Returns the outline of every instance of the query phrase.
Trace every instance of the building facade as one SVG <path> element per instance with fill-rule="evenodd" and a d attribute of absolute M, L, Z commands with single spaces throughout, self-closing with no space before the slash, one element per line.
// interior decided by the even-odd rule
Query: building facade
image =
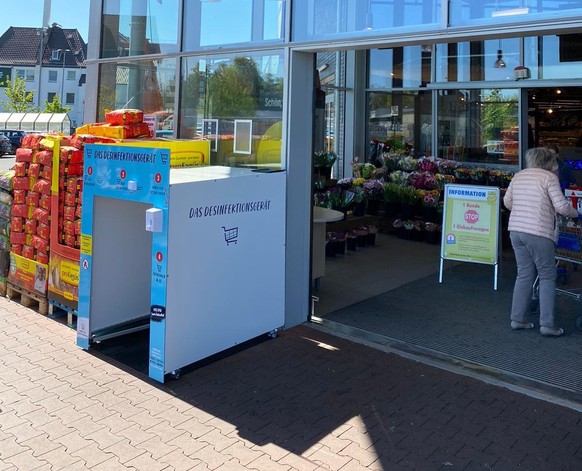
<path fill-rule="evenodd" d="M 85 81 L 86 83 L 85 65 L 87 45 L 76 29 L 63 28 L 56 23 L 51 26 L 44 28 L 20 27 L 10 27 L 0 38 L 0 70 L 3 77 L 19 77 L 26 81 L 26 90 L 34 95 L 32 105 L 42 111 L 46 102 L 52 102 L 54 97 L 58 97 L 63 106 L 70 106 L 68 114 L 73 128 L 81 125 L 84 121 Z M 0 87 L 0 101 L 6 101 L 4 82 Z"/>
<path fill-rule="evenodd" d="M 158 118 L 158 131 L 180 138 L 209 138 L 212 142 L 211 164 L 284 168 L 287 176 L 286 326 L 291 326 L 307 320 L 310 310 L 310 258 L 313 150 L 332 149 L 340 155 L 333 169 L 336 177 L 350 176 L 353 159 L 369 160 L 372 142 L 399 142 L 416 155 L 434 156 L 504 169 L 518 170 L 526 148 L 554 143 L 561 147 L 563 156 L 577 169 L 582 158 L 582 2 L 507 0 L 478 2 L 465 0 L 171 0 L 143 2 L 136 0 L 92 0 L 90 25 L 85 122 L 102 120 L 106 109 L 125 107 L 138 108 Z"/>

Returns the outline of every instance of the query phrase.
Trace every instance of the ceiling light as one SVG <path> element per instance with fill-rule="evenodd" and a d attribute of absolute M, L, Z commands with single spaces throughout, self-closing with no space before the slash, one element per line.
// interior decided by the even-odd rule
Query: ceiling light
<path fill-rule="evenodd" d="M 499 49 L 497 51 L 497 59 L 494 63 L 494 67 L 497 68 L 504 68 L 506 67 L 506 63 L 503 61 L 502 56 L 502 51 L 503 50 Z"/>

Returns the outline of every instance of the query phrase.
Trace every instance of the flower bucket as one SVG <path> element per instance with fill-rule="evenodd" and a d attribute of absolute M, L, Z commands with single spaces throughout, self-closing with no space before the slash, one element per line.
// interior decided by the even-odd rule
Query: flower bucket
<path fill-rule="evenodd" d="M 353 210 L 353 216 L 356 217 L 363 217 L 365 214 L 365 210 L 366 206 L 365 201 L 361 201 L 363 202 L 355 203 Z"/>
<path fill-rule="evenodd" d="M 335 257 L 336 253 L 335 252 L 335 247 L 332 241 L 330 240 L 326 242 L 325 249 L 325 256 L 328 257 Z"/>
<path fill-rule="evenodd" d="M 333 249 L 335 254 L 338 255 L 344 255 L 346 252 L 346 239 L 340 240 L 341 239 L 337 239 L 330 242 L 334 247 Z"/>
<path fill-rule="evenodd" d="M 346 240 L 346 244 L 347 250 L 352 251 L 356 251 L 357 249 L 357 237 L 347 237 Z"/>
<path fill-rule="evenodd" d="M 380 202 L 379 200 L 371 199 L 373 200 L 368 200 L 367 206 L 367 210 L 366 211 L 368 215 L 372 215 L 377 216 L 379 212 Z"/>

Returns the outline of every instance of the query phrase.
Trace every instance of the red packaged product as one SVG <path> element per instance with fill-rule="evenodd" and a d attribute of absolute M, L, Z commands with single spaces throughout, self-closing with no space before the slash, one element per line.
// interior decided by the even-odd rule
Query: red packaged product
<path fill-rule="evenodd" d="M 69 221 L 74 221 L 75 219 L 75 207 L 73 206 L 64 206 L 63 213 L 64 220 Z"/>
<path fill-rule="evenodd" d="M 35 207 L 39 205 L 39 200 L 40 194 L 34 191 L 28 191 L 27 193 L 26 200 L 26 204 L 29 206 L 33 206 Z"/>
<path fill-rule="evenodd" d="M 23 245 L 22 250 L 22 256 L 25 258 L 32 260 L 34 260 L 34 248 L 31 246 L 27 245 Z"/>
<path fill-rule="evenodd" d="M 83 174 L 83 164 L 74 164 L 70 163 L 70 164 L 61 165 L 59 168 L 59 175 L 67 177 L 84 175 Z"/>
<path fill-rule="evenodd" d="M 77 202 L 77 196 L 75 193 L 67 192 L 64 195 L 64 204 L 67 206 L 75 206 Z"/>
<path fill-rule="evenodd" d="M 26 219 L 25 222 L 24 228 L 24 232 L 28 234 L 36 234 L 37 225 L 37 221 L 33 219 Z"/>
<path fill-rule="evenodd" d="M 37 251 L 36 256 L 36 260 L 40 263 L 44 264 L 48 264 L 49 262 L 49 258 L 48 254 L 44 253 L 40 251 Z"/>
<path fill-rule="evenodd" d="M 20 217 L 25 218 L 29 217 L 29 207 L 24 204 L 17 204 L 12 206 L 12 216 Z"/>
<path fill-rule="evenodd" d="M 73 193 L 77 193 L 81 191 L 82 185 L 82 178 L 76 177 L 70 177 L 66 179 L 66 191 Z"/>
<path fill-rule="evenodd" d="M 44 239 L 49 239 L 50 237 L 50 226 L 42 223 L 38 223 L 37 227 L 36 234 Z"/>
<path fill-rule="evenodd" d="M 118 110 L 113 110 L 105 114 L 105 119 L 107 123 L 114 125 L 123 125 L 143 122 L 143 111 L 138 109 L 116 109 Z"/>
<path fill-rule="evenodd" d="M 21 142 L 21 146 L 27 148 L 34 149 L 38 149 L 40 142 L 47 134 L 45 133 L 34 133 L 32 134 L 28 134 L 22 137 Z"/>
<path fill-rule="evenodd" d="M 51 194 L 51 183 L 49 180 L 43 179 L 42 178 L 35 182 L 33 186 L 33 191 L 49 195 Z"/>
<path fill-rule="evenodd" d="M 11 218 L 11 232 L 23 232 L 24 224 L 24 218 L 15 216 L 13 215 Z"/>
<path fill-rule="evenodd" d="M 14 190 L 13 193 L 13 204 L 25 204 L 25 200 L 27 192 L 26 190 L 20 189 L 18 190 Z"/>
<path fill-rule="evenodd" d="M 81 200 L 79 200 L 79 202 L 75 208 L 75 218 L 79 218 L 79 220 L 82 216 L 82 207 Z"/>
<path fill-rule="evenodd" d="M 74 221 L 65 220 L 64 222 L 63 229 L 63 233 L 67 235 L 75 235 L 75 225 Z"/>
<path fill-rule="evenodd" d="M 28 176 L 32 178 L 38 178 L 40 173 L 41 165 L 38 163 L 31 163 L 29 166 L 28 172 Z"/>
<path fill-rule="evenodd" d="M 29 148 L 21 147 L 16 150 L 15 159 L 16 162 L 32 162 L 34 153 L 33 149 Z"/>
<path fill-rule="evenodd" d="M 60 161 L 65 164 L 69 163 L 78 164 L 83 164 L 83 151 L 71 146 L 64 146 L 66 147 L 61 146 L 60 155 Z"/>
<path fill-rule="evenodd" d="M 64 245 L 71 247 L 75 247 L 76 239 L 74 235 L 63 234 L 63 241 Z"/>
<path fill-rule="evenodd" d="M 52 167 L 45 165 L 43 165 L 39 175 L 39 177 L 44 179 L 51 180 L 52 180 L 52 171 L 53 171 Z"/>
<path fill-rule="evenodd" d="M 52 167 L 52 163 L 53 155 L 52 151 L 44 150 L 43 150 L 36 153 L 35 161 L 40 164 Z"/>
<path fill-rule="evenodd" d="M 49 241 L 37 235 L 33 235 L 31 239 L 31 245 L 37 250 L 41 252 L 47 253 L 49 248 Z"/>
<path fill-rule="evenodd" d="M 22 253 L 23 246 L 20 244 L 12 244 L 11 247 L 11 252 L 17 255 L 21 255 Z"/>
<path fill-rule="evenodd" d="M 81 230 L 82 224 L 81 226 L 82 220 L 80 219 L 76 219 L 74 223 L 75 225 L 75 235 L 77 235 L 81 234 Z"/>
<path fill-rule="evenodd" d="M 11 244 L 14 244 L 25 245 L 29 239 L 29 235 L 23 232 L 13 232 L 13 230 L 10 234 L 10 240 Z"/>
<path fill-rule="evenodd" d="M 28 173 L 29 162 L 19 161 L 21 162 L 17 161 L 16 162 L 13 167 L 15 173 L 15 177 L 25 177 L 29 174 Z"/>
<path fill-rule="evenodd" d="M 14 177 L 13 180 L 13 189 L 16 190 L 28 190 L 30 189 L 31 181 L 29 177 Z"/>
<path fill-rule="evenodd" d="M 32 218 L 44 224 L 49 224 L 50 218 L 50 212 L 47 210 L 43 208 L 38 207 L 34 209 L 32 214 Z"/>
<path fill-rule="evenodd" d="M 113 143 L 118 142 L 112 138 L 101 137 L 90 134 L 75 134 L 69 138 L 69 145 L 77 148 L 82 150 L 84 145 L 84 144 L 99 143 Z"/>
<path fill-rule="evenodd" d="M 51 195 L 47 195 L 43 194 L 44 195 L 40 195 L 38 206 L 44 209 L 49 210 L 50 210 L 51 206 L 51 202 L 52 200 Z"/>

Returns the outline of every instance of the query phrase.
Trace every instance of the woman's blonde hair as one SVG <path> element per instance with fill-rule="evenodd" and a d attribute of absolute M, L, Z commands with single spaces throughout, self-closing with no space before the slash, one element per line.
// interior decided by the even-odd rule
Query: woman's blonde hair
<path fill-rule="evenodd" d="M 532 148 L 527 151 L 525 155 L 526 168 L 539 168 L 544 169 L 550 171 L 556 171 L 558 168 L 557 156 L 554 152 L 547 148 Z"/>

